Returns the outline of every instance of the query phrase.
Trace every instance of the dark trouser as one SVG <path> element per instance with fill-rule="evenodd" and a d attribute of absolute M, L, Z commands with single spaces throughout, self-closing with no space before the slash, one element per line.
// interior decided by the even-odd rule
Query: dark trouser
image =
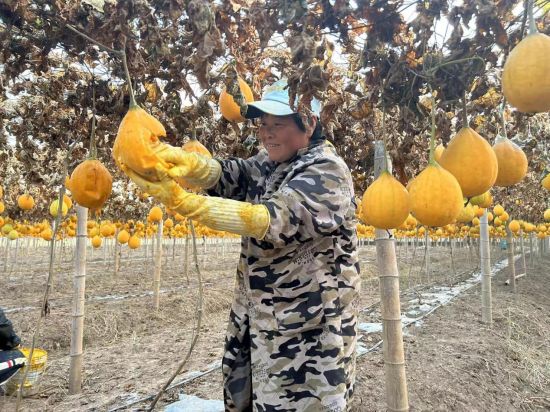
<path fill-rule="evenodd" d="M 26 363 L 26 359 L 22 352 L 18 350 L 10 350 L 8 351 L 0 351 L 0 385 L 5 383 L 23 367 Z"/>

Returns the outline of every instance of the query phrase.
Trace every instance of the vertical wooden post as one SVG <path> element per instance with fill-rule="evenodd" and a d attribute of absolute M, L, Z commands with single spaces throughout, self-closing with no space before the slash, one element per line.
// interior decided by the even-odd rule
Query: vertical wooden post
<path fill-rule="evenodd" d="M 120 264 L 120 250 L 121 246 L 119 242 L 118 241 L 118 229 L 117 231 L 114 240 L 114 276 L 118 275 Z"/>
<path fill-rule="evenodd" d="M 163 221 L 162 219 L 158 222 L 156 239 L 157 237 L 155 256 L 155 265 L 153 283 L 153 294 L 154 306 L 155 310 L 159 311 L 160 297 L 160 282 L 162 262 L 162 251 Z"/>
<path fill-rule="evenodd" d="M 80 393 L 82 380 L 81 374 L 82 368 L 83 340 L 84 317 L 85 307 L 85 292 L 86 258 L 87 224 L 88 209 L 77 204 L 75 205 L 77 216 L 77 234 L 75 256 L 75 266 L 73 280 L 73 301 L 70 355 L 69 388 L 69 394 L 75 394 Z"/>
<path fill-rule="evenodd" d="M 487 210 L 485 209 L 483 214 L 480 219 L 480 247 L 482 282 L 481 289 L 482 311 L 482 323 L 492 324 L 492 307 L 491 284 L 490 250 L 489 243 L 489 236 L 488 223 Z"/>
<path fill-rule="evenodd" d="M 426 266 L 425 271 L 428 285 L 431 281 L 430 276 L 430 246 L 431 240 L 429 234 L 429 229 L 430 228 L 426 227 L 425 238 L 425 246 Z"/>
<path fill-rule="evenodd" d="M 189 239 L 190 221 L 187 222 L 188 229 L 186 232 L 185 244 L 184 263 L 184 273 L 186 277 L 187 282 L 188 286 L 190 284 L 189 275 Z"/>
<path fill-rule="evenodd" d="M 388 411 L 408 411 L 409 407 L 404 355 L 400 305 L 399 278 L 395 247 L 395 240 L 389 231 L 376 229 L 375 238 L 381 302 L 381 312 L 383 328 L 383 346 L 386 387 L 386 403 Z M 374 163 L 375 173 L 375 179 L 383 171 L 385 162 L 385 153 L 383 141 L 375 141 L 375 159 Z M 390 167 L 388 159 L 388 169 Z"/>
<path fill-rule="evenodd" d="M 520 247 L 522 258 L 522 260 L 523 272 L 526 277 L 527 274 L 527 270 L 526 259 L 524 243 L 524 238 L 523 229 L 520 228 L 519 234 L 520 240 Z"/>
<path fill-rule="evenodd" d="M 530 260 L 530 265 L 532 269 L 534 266 L 534 251 L 533 246 L 534 248 L 533 241 L 533 234 L 531 231 L 529 234 L 529 242 Z"/>
<path fill-rule="evenodd" d="M 507 240 L 507 244 L 509 275 L 509 283 L 512 288 L 513 293 L 516 293 L 515 265 L 514 258 L 514 251 L 513 238 L 512 233 L 507 224 L 506 226 Z"/>

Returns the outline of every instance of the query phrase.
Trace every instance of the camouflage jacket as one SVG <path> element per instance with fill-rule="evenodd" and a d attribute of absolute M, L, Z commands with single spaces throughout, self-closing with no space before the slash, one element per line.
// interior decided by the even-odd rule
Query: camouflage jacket
<path fill-rule="evenodd" d="M 350 393 L 355 344 L 355 318 L 352 304 L 359 292 L 359 268 L 356 250 L 357 245 L 354 194 L 351 173 L 332 145 L 325 141 L 301 150 L 288 162 L 278 163 L 270 161 L 265 150 L 250 158 L 221 160 L 222 175 L 217 185 L 207 192 L 211 195 L 265 205 L 271 214 L 270 226 L 263 240 L 244 237 L 237 272 L 235 295 L 226 343 L 224 362 L 226 410 L 244 410 L 248 393 L 252 392 L 254 410 L 267 410 L 277 404 L 283 410 L 346 410 L 344 396 Z M 292 384 L 306 379 L 303 365 L 314 361 L 316 373 L 338 375 L 339 379 L 318 380 L 317 389 L 311 389 L 308 395 L 294 393 Z M 236 371 L 243 363 L 236 360 L 248 332 L 250 340 L 252 388 L 238 387 L 246 371 Z M 306 335 L 311 336 L 332 355 L 324 356 L 325 351 L 313 352 L 308 349 Z M 298 337 L 304 342 L 292 348 L 292 362 L 288 357 L 286 345 Z M 328 393 L 323 398 L 318 393 Z"/>

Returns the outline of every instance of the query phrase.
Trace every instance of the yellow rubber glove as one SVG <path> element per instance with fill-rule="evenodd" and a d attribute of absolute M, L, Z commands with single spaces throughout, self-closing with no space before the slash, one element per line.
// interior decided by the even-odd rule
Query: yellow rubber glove
<path fill-rule="evenodd" d="M 173 180 L 167 177 L 157 182 L 151 182 L 145 179 L 127 167 L 121 168 L 143 191 L 148 193 L 163 203 L 166 207 L 213 229 L 261 239 L 265 236 L 270 224 L 270 215 L 266 205 L 254 205 L 250 203 L 215 197 L 210 197 L 187 192 Z"/>
<path fill-rule="evenodd" d="M 171 178 L 184 178 L 187 184 L 207 189 L 212 187 L 219 181 L 221 174 L 221 166 L 216 160 L 208 158 L 197 153 L 184 151 L 183 149 L 170 146 L 157 154 L 161 159 L 176 166 L 169 169 L 168 173 Z"/>

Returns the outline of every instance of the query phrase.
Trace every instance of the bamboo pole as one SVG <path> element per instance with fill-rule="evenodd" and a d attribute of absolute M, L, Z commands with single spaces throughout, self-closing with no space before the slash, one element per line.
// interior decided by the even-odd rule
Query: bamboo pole
<path fill-rule="evenodd" d="M 118 241 L 118 230 L 115 235 L 114 242 L 114 275 L 117 276 L 119 271 L 120 265 L 120 252 L 121 246 L 119 242 Z"/>
<path fill-rule="evenodd" d="M 154 306 L 155 310 L 159 311 L 160 297 L 160 282 L 162 262 L 162 244 L 163 224 L 163 220 L 161 219 L 158 224 L 157 231 L 157 240 L 156 245 L 157 247 L 155 255 L 155 265 L 153 283 L 153 296 Z"/>
<path fill-rule="evenodd" d="M 514 252 L 513 239 L 511 231 L 507 224 L 506 228 L 507 238 L 507 252 L 508 256 L 509 278 L 509 282 L 512 287 L 513 293 L 516 293 L 516 277 L 515 273 Z"/>
<path fill-rule="evenodd" d="M 493 320 L 492 317 L 492 307 L 491 284 L 490 250 L 489 243 L 489 238 L 488 223 L 487 210 L 485 209 L 483 214 L 480 219 L 480 248 L 481 264 L 482 282 L 481 289 L 482 311 L 482 322 L 484 323 L 491 324 Z"/>
<path fill-rule="evenodd" d="M 82 369 L 83 339 L 85 300 L 86 257 L 87 229 L 87 224 L 88 209 L 77 204 L 75 207 L 77 215 L 77 236 L 75 252 L 75 267 L 73 281 L 73 301 L 70 355 L 69 390 L 69 394 L 76 394 L 81 392 L 82 377 L 81 373 Z"/>
<path fill-rule="evenodd" d="M 189 229 L 186 234 L 185 243 L 184 264 L 184 272 L 187 282 L 188 286 L 190 284 L 189 275 Z M 189 224 L 188 222 L 188 226 L 189 228 Z"/>
<path fill-rule="evenodd" d="M 408 411 L 409 409 L 403 343 L 400 303 L 399 278 L 395 247 L 395 240 L 389 231 L 376 229 L 375 234 L 376 251 L 379 274 L 379 282 L 381 302 L 381 313 L 383 328 L 383 346 L 386 387 L 386 403 L 388 411 Z M 386 163 L 390 169 L 389 161 L 385 161 L 385 149 L 382 141 L 375 141 L 375 179 L 383 170 Z"/>
<path fill-rule="evenodd" d="M 531 231 L 529 234 L 529 242 L 530 260 L 530 267 L 533 268 L 534 266 L 534 259 L 533 240 L 533 234 Z"/>
<path fill-rule="evenodd" d="M 526 277 L 527 272 L 526 257 L 524 243 L 523 229 L 522 231 L 521 227 L 519 232 L 520 240 L 520 247 L 522 258 L 523 273 Z"/>
<path fill-rule="evenodd" d="M 6 244 L 5 249 L 4 260 L 4 264 L 3 271 L 6 272 L 9 259 L 9 252 L 10 242 L 8 238 L 6 236 L 5 238 L 5 242 Z"/>
<path fill-rule="evenodd" d="M 427 280 L 427 284 L 431 284 L 430 271 L 430 246 L 431 240 L 429 234 L 429 229 L 430 228 L 426 227 L 425 236 L 425 249 L 426 247 L 425 253 L 426 259 L 425 257 L 426 264 L 425 271 Z"/>

